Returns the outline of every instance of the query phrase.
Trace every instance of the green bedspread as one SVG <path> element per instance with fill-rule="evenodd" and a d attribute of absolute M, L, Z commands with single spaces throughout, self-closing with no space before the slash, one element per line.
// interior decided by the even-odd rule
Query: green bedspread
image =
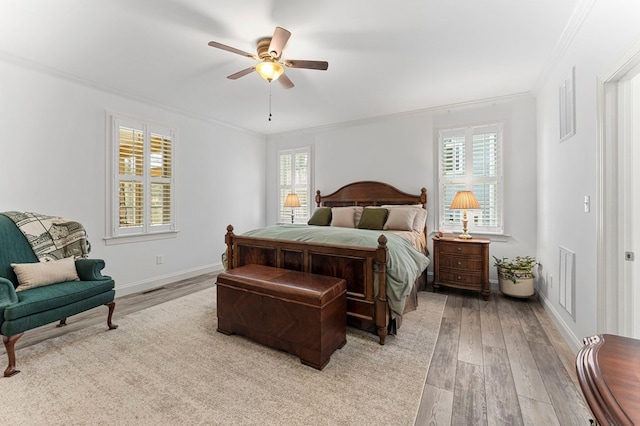
<path fill-rule="evenodd" d="M 275 225 L 247 232 L 242 235 L 273 239 L 280 239 L 294 241 L 311 242 L 374 248 L 378 246 L 378 238 L 382 233 L 386 236 L 389 255 L 387 265 L 387 299 L 393 317 L 402 315 L 405 303 L 415 281 L 429 265 L 429 258 L 415 249 L 411 244 L 402 238 L 390 232 L 337 227 L 294 225 Z M 375 290 L 377 295 L 377 282 Z"/>

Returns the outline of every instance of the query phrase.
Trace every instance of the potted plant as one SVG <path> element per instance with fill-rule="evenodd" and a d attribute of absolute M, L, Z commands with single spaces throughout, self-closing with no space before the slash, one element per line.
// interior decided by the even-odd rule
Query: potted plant
<path fill-rule="evenodd" d="M 530 256 L 518 256 L 513 259 L 504 257 L 500 259 L 494 256 L 494 266 L 496 266 L 498 274 L 499 287 L 501 292 L 506 295 L 516 297 L 528 297 L 534 294 L 534 282 L 535 276 L 532 270 L 539 264 L 535 258 Z"/>

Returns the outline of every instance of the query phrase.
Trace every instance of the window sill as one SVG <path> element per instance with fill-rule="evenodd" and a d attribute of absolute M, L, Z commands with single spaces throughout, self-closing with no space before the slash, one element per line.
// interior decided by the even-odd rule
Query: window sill
<path fill-rule="evenodd" d="M 106 246 L 114 245 L 134 243 L 150 241 L 173 238 L 177 238 L 178 231 L 169 231 L 165 232 L 161 232 L 146 234 L 135 234 L 112 237 L 107 237 L 103 238 Z"/>

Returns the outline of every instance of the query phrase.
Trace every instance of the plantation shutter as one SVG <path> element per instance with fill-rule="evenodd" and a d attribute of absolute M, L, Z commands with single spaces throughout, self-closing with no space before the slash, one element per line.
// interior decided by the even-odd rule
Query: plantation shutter
<path fill-rule="evenodd" d="M 150 133 L 150 140 L 149 158 L 150 186 L 150 225 L 156 227 L 170 225 L 172 220 L 172 187 L 171 183 L 172 175 L 172 136 L 155 133 Z"/>
<path fill-rule="evenodd" d="M 174 195 L 174 131 L 151 125 L 114 117 L 115 150 L 117 169 L 115 175 L 114 188 L 118 188 L 113 200 L 117 205 L 112 214 L 114 218 L 113 236 L 142 234 L 175 230 Z"/>
<path fill-rule="evenodd" d="M 144 191 L 143 184 L 144 162 L 144 131 L 140 128 L 135 128 L 127 126 L 118 126 L 118 138 L 119 168 L 118 179 L 119 227 L 129 229 L 141 229 L 143 225 L 144 207 Z"/>
<path fill-rule="evenodd" d="M 457 191 L 472 190 L 482 209 L 468 211 L 468 218 L 476 232 L 503 233 L 502 216 L 502 198 L 501 152 L 502 124 L 492 124 L 454 129 L 440 130 L 439 136 L 439 226 L 441 230 L 460 231 L 462 222 L 462 211 L 448 209 Z"/>
<path fill-rule="evenodd" d="M 284 207 L 286 198 L 289 193 L 297 193 L 301 206 L 293 209 L 295 223 L 303 223 L 307 221 L 309 217 L 311 198 L 311 147 L 298 148 L 300 149 L 280 150 L 279 155 L 278 171 L 279 177 L 279 192 L 278 194 L 279 222 L 284 223 L 290 223 L 292 210 L 290 207 Z"/>

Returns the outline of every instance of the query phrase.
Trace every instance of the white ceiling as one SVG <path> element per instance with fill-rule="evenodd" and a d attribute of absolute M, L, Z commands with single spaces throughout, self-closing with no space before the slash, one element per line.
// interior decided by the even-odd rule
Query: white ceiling
<path fill-rule="evenodd" d="M 263 134 L 269 134 L 531 91 L 550 59 L 579 0 L 313 0 L 53 0 L 1 0 L 0 5 L 0 59 L 15 61 L 70 77 L 95 86 L 183 112 Z M 271 85 L 273 121 L 268 122 L 269 84 L 253 73 L 234 81 L 225 77 L 254 64 L 253 60 L 206 45 L 212 40 L 253 53 L 258 39 L 272 35 L 277 25 L 292 32 L 282 57 L 286 59 L 328 60 L 329 70 L 286 69 L 286 73 L 296 86 L 286 91 L 276 81 Z"/>

